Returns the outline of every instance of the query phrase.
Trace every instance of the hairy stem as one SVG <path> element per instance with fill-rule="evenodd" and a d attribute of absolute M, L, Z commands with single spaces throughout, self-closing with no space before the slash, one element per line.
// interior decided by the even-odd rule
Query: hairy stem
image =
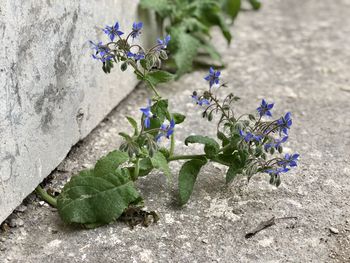
<path fill-rule="evenodd" d="M 151 82 L 147 81 L 146 81 L 149 87 L 151 88 L 155 95 L 159 98 L 161 98 L 160 94 L 158 92 L 155 87 Z"/>
<path fill-rule="evenodd" d="M 39 185 L 35 190 L 35 191 L 39 197 L 49 204 L 54 207 L 57 207 L 57 199 L 49 194 Z"/>
<path fill-rule="evenodd" d="M 170 140 L 171 139 L 170 149 L 169 152 L 170 152 L 170 156 L 173 156 L 174 155 L 175 145 L 175 136 L 173 131 L 173 135 L 172 133 Z"/>
<path fill-rule="evenodd" d="M 202 158 L 207 156 L 204 154 L 200 154 L 198 155 L 178 155 L 170 156 L 168 159 L 169 162 L 177 160 L 195 159 L 197 159 Z"/>
<path fill-rule="evenodd" d="M 139 162 L 140 162 L 139 158 L 137 158 L 135 164 L 134 175 L 133 175 L 136 181 L 139 175 L 139 169 L 140 171 Z"/>

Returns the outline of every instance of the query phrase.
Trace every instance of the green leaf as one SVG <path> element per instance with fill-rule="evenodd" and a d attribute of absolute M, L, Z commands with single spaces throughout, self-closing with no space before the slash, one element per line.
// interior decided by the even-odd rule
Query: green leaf
<path fill-rule="evenodd" d="M 225 0 L 223 6 L 223 11 L 224 11 L 233 19 L 235 19 L 239 12 L 241 7 L 241 0 Z"/>
<path fill-rule="evenodd" d="M 183 205 L 187 203 L 192 193 L 195 182 L 202 166 L 206 164 L 206 161 L 197 159 L 193 159 L 183 164 L 183 165 L 179 173 L 178 185 L 179 189 L 179 194 L 180 204 Z"/>
<path fill-rule="evenodd" d="M 167 177 L 170 177 L 171 175 L 171 171 L 168 165 L 167 159 L 165 157 L 161 152 L 156 152 L 151 159 L 152 164 L 154 168 L 161 170 Z"/>
<path fill-rule="evenodd" d="M 179 124 L 183 122 L 184 122 L 184 121 L 186 117 L 185 115 L 178 113 L 173 113 L 172 116 L 175 122 L 175 124 Z"/>
<path fill-rule="evenodd" d="M 208 42 L 206 42 L 202 44 L 202 49 L 203 47 L 205 51 L 209 54 L 211 58 L 220 62 L 221 63 L 222 63 L 222 59 L 220 54 L 215 48 L 212 44 L 207 41 Z"/>
<path fill-rule="evenodd" d="M 127 153 L 120 151 L 116 150 L 111 152 L 106 156 L 98 160 L 95 166 L 94 172 L 95 176 L 103 176 L 103 175 L 115 172 L 119 165 L 127 161 L 129 158 Z"/>
<path fill-rule="evenodd" d="M 242 169 L 241 168 L 237 168 L 234 166 L 230 166 L 227 172 L 226 177 L 226 182 L 227 184 L 231 182 L 237 175 L 242 173 Z"/>
<path fill-rule="evenodd" d="M 198 143 L 203 144 L 205 145 L 204 150 L 207 155 L 209 158 L 213 158 L 219 151 L 220 147 L 218 143 L 213 139 L 206 136 L 197 135 L 193 135 L 188 137 L 185 139 L 185 145 L 187 145 L 190 143 Z"/>
<path fill-rule="evenodd" d="M 69 182 L 64 187 L 57 199 L 57 206 L 59 214 L 64 221 L 68 223 L 76 223 L 85 224 L 89 227 L 95 227 L 100 225 L 109 223 L 117 219 L 129 205 L 131 203 L 140 201 L 140 197 L 132 182 L 130 180 L 126 170 L 117 169 L 112 173 L 101 174 L 101 172 L 96 173 L 92 171 L 85 171 L 76 176 L 73 176 Z"/>
<path fill-rule="evenodd" d="M 151 118 L 150 123 L 150 127 L 144 130 L 147 130 L 145 131 L 154 130 L 149 133 L 153 136 L 156 136 L 158 133 L 158 129 L 164 121 L 166 119 L 170 119 L 170 115 L 168 111 L 168 100 L 167 100 L 161 99 L 163 100 L 159 100 L 152 105 L 151 107 L 151 111 L 155 116 L 155 118 Z M 143 114 L 141 122 L 142 121 L 143 122 L 145 118 Z"/>
<path fill-rule="evenodd" d="M 141 0 L 140 2 L 140 6 L 143 8 L 150 9 L 155 11 L 161 15 L 163 17 L 169 15 L 171 12 L 171 6 L 168 0 Z"/>
<path fill-rule="evenodd" d="M 170 32 L 172 37 L 172 41 L 170 41 L 169 46 L 170 51 L 175 55 L 173 55 L 175 62 L 178 69 L 177 74 L 179 76 L 191 70 L 194 58 L 197 56 L 198 50 L 200 46 L 200 42 L 190 34 L 186 33 L 183 28 L 172 28 Z"/>
<path fill-rule="evenodd" d="M 231 42 L 232 36 L 229 30 L 229 28 L 225 21 L 221 8 L 217 2 L 208 0 L 204 0 L 199 3 L 198 9 L 195 15 L 197 16 L 200 21 L 208 26 L 215 26 L 213 25 L 219 26 L 224 36 L 228 42 L 229 43 Z"/>
<path fill-rule="evenodd" d="M 144 78 L 144 79 L 149 82 L 154 86 L 155 86 L 160 83 L 164 83 L 173 80 L 175 76 L 172 74 L 166 71 L 164 71 L 158 70 L 160 71 L 156 71 L 146 74 Z"/>
<path fill-rule="evenodd" d="M 249 0 L 250 3 L 253 8 L 253 9 L 257 10 L 261 8 L 261 2 L 258 0 Z"/>
<path fill-rule="evenodd" d="M 136 120 L 129 116 L 126 116 L 126 117 L 128 121 L 134 129 L 134 135 L 137 135 L 139 133 L 138 130 L 138 125 L 136 121 Z"/>

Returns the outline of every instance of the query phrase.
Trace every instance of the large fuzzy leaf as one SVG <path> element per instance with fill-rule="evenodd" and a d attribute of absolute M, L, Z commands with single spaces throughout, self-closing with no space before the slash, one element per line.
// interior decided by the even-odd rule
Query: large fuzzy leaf
<path fill-rule="evenodd" d="M 179 180 L 178 184 L 179 190 L 179 194 L 180 204 L 183 205 L 187 203 L 192 193 L 195 182 L 202 166 L 206 164 L 206 160 L 196 159 L 194 159 L 184 163 L 179 173 Z"/>
<path fill-rule="evenodd" d="M 181 75 L 191 70 L 194 58 L 197 56 L 198 49 L 200 46 L 200 42 L 190 34 L 186 33 L 182 28 L 174 28 L 169 32 L 172 36 L 172 42 L 170 45 L 171 51 L 175 52 L 174 53 L 174 58 L 176 65 L 178 69 L 177 74 Z"/>
<path fill-rule="evenodd" d="M 125 158 L 124 153 L 118 151 L 114 151 L 98 161 L 94 169 L 80 172 L 80 174 L 72 177 L 70 181 L 66 184 L 57 199 L 57 206 L 59 214 L 64 221 L 68 223 L 76 223 L 88 225 L 90 227 L 109 223 L 118 218 L 129 205 L 131 203 L 137 202 L 141 199 L 130 178 L 129 170 L 117 168 L 121 163 L 125 162 Z"/>

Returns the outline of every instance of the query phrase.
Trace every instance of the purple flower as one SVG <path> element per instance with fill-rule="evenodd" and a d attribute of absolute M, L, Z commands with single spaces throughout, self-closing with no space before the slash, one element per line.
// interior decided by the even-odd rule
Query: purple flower
<path fill-rule="evenodd" d="M 149 98 L 148 102 L 148 106 L 144 108 L 139 109 L 141 110 L 141 111 L 145 116 L 144 122 L 145 128 L 149 128 L 150 126 L 150 121 L 153 116 L 154 116 L 151 111 L 151 101 Z"/>
<path fill-rule="evenodd" d="M 277 124 L 280 129 L 280 133 L 282 132 L 287 135 L 288 135 L 288 128 L 289 130 L 292 124 L 291 113 L 289 112 L 287 112 L 285 116 L 280 118 L 281 119 L 277 120 Z"/>
<path fill-rule="evenodd" d="M 140 35 L 141 34 L 141 30 L 143 26 L 143 23 L 141 22 L 137 23 L 135 22 L 133 23 L 132 32 L 130 34 L 132 37 L 134 39 Z"/>
<path fill-rule="evenodd" d="M 111 41 L 113 41 L 115 37 L 116 36 L 120 36 L 125 33 L 122 33 L 124 32 L 119 31 L 119 24 L 117 21 L 114 26 L 107 26 L 103 29 L 104 33 L 108 35 Z"/>
<path fill-rule="evenodd" d="M 157 40 L 158 46 L 159 44 L 161 49 L 166 49 L 170 40 L 171 40 L 171 36 L 169 35 L 168 35 L 163 39 L 165 40 L 159 39 Z"/>
<path fill-rule="evenodd" d="M 96 51 L 92 56 L 94 59 L 99 60 L 103 62 L 105 62 L 110 60 L 114 57 L 113 56 L 109 54 L 110 50 L 107 46 L 103 45 L 102 42 L 99 42 L 96 44 L 91 41 L 90 40 L 91 48 Z"/>
<path fill-rule="evenodd" d="M 273 107 L 274 105 L 273 103 L 269 104 L 263 99 L 261 103 L 260 107 L 257 108 L 258 114 L 259 112 L 260 117 L 262 117 L 266 115 L 267 116 L 272 117 L 272 115 L 270 111 Z"/>
<path fill-rule="evenodd" d="M 288 166 L 292 167 L 296 167 L 297 166 L 297 162 L 300 155 L 299 154 L 295 154 L 291 155 L 287 153 L 282 161 L 278 162 L 278 165 L 285 167 L 284 168 Z"/>
<path fill-rule="evenodd" d="M 130 58 L 134 58 L 136 62 L 137 61 L 145 58 L 145 55 L 142 51 L 137 53 L 136 54 L 129 51 L 127 54 L 127 57 Z"/>
<path fill-rule="evenodd" d="M 254 135 L 254 134 L 249 132 L 245 133 L 243 130 L 239 130 L 239 134 L 246 142 L 255 141 L 260 142 L 262 140 L 263 136 L 259 135 Z"/>
<path fill-rule="evenodd" d="M 279 175 L 281 173 L 285 173 L 289 171 L 291 169 L 284 167 L 278 167 L 280 168 L 273 169 L 269 169 L 265 171 L 267 173 L 271 175 Z"/>
<path fill-rule="evenodd" d="M 192 97 L 196 104 L 198 104 L 200 106 L 206 105 L 210 105 L 210 104 L 209 100 L 208 100 L 204 98 L 200 99 L 197 95 L 193 95 L 190 97 Z"/>
<path fill-rule="evenodd" d="M 170 124 L 164 123 L 161 126 L 159 130 L 159 134 L 157 135 L 155 139 L 157 142 L 164 136 L 169 139 L 170 137 L 174 132 L 175 122 L 173 118 L 170 122 Z"/>
<path fill-rule="evenodd" d="M 220 71 L 216 71 L 211 67 L 210 66 L 209 73 L 204 79 L 209 82 L 210 88 L 215 84 L 219 84 L 219 78 L 221 74 L 221 72 Z"/>
<path fill-rule="evenodd" d="M 266 144 L 265 145 L 264 147 L 266 151 L 270 148 L 273 147 L 276 149 L 278 149 L 281 145 L 281 144 L 286 142 L 288 140 L 288 136 L 285 136 L 281 139 L 277 139 L 273 141 L 275 142 L 271 142 Z"/>
<path fill-rule="evenodd" d="M 286 142 L 288 140 L 288 136 L 285 136 L 281 139 L 277 139 L 276 138 L 274 147 L 277 149 L 281 146 L 281 144 Z"/>

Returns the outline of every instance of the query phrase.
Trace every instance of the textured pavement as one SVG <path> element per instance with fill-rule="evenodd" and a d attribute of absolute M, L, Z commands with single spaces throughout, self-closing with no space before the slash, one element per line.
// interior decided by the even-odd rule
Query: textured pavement
<path fill-rule="evenodd" d="M 238 112 L 254 111 L 262 98 L 275 102 L 275 116 L 291 111 L 293 115 L 293 124 L 287 149 L 301 153 L 300 167 L 282 177 L 282 185 L 278 188 L 269 185 L 267 175 L 256 175 L 248 185 L 243 177 L 227 187 L 224 183 L 225 168 L 209 163 L 199 176 L 193 194 L 188 205 L 181 209 L 177 205 L 176 178 L 181 163 L 172 163 L 174 178 L 173 183 L 167 183 L 163 175 L 156 172 L 137 182 L 148 209 L 157 211 L 161 217 L 158 223 L 147 228 L 137 227 L 132 230 L 121 222 L 92 230 L 79 230 L 64 225 L 55 210 L 39 204 L 33 196 L 28 198 L 26 211 L 12 215 L 22 219 L 25 225 L 1 234 L 0 242 L 1 262 L 227 262 L 350 262 L 350 101 L 349 67 L 350 63 L 350 31 L 349 0 L 295 1 L 274 0 L 265 2 L 262 11 L 242 13 L 232 30 L 235 37 L 232 45 L 228 48 L 218 31 L 213 39 L 216 46 L 221 48 L 227 66 L 222 72 L 224 80 L 229 82 L 229 90 L 242 98 L 236 107 Z M 147 91 L 140 87 L 117 107 L 84 141 L 75 146 L 67 158 L 52 175 L 51 185 L 58 187 L 79 169 L 92 166 L 98 158 L 119 145 L 118 132 L 128 130 L 124 115 L 140 116 L 138 109 L 146 103 Z M 177 153 L 201 152 L 201 148 L 194 145 L 187 147 L 183 145 L 183 139 L 193 132 L 197 134 L 214 134 L 215 126 L 202 120 L 198 108 L 189 100 L 193 89 L 206 89 L 206 84 L 201 80 L 206 72 L 196 71 L 160 90 L 162 94 L 169 97 L 174 111 L 187 113 L 188 117 L 185 123 L 177 128 Z M 281 220 L 275 225 L 262 231 L 250 239 L 244 239 L 245 233 L 273 216 L 278 217 L 295 216 L 298 220 Z"/>

